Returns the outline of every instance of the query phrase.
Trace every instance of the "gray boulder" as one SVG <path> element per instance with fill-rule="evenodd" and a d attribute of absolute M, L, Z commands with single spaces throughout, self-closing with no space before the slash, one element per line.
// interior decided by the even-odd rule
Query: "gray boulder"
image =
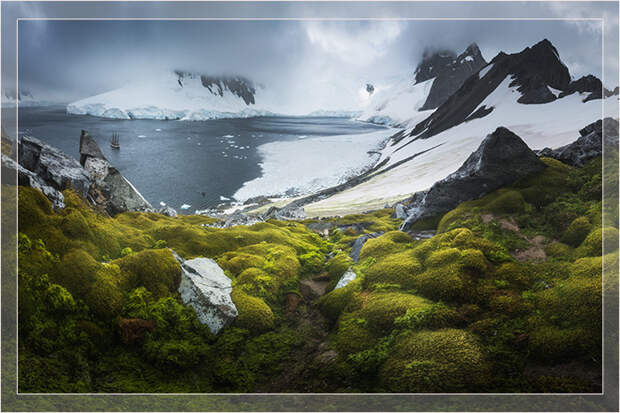
<path fill-rule="evenodd" d="M 418 192 L 409 200 L 409 215 L 402 225 L 401 230 L 408 230 L 412 224 L 421 219 L 433 217 L 443 214 L 453 209 L 463 202 L 479 198 L 501 187 L 512 184 L 517 180 L 535 172 L 543 170 L 546 166 L 526 144 L 515 134 L 503 127 L 499 127 L 491 134 L 486 137 L 476 151 L 472 153 L 459 169 L 444 179 L 435 183 L 429 190 Z"/>
<path fill-rule="evenodd" d="M 127 211 L 153 212 L 152 206 L 124 176 L 115 168 L 109 166 L 108 174 L 103 181 L 109 192 L 109 197 L 107 201 L 106 208 L 112 215 Z"/>
<path fill-rule="evenodd" d="M 30 171 L 39 177 L 41 181 L 59 191 L 69 188 L 71 188 L 78 192 L 81 196 L 86 197 L 90 186 L 90 175 L 76 160 L 68 156 L 58 149 L 46 144 L 35 138 L 29 136 L 25 136 L 20 139 L 18 147 L 19 162 L 22 167 Z"/>
<path fill-rule="evenodd" d="M 605 146 L 618 147 L 618 134 L 619 124 L 617 120 L 612 118 L 606 118 L 588 125 L 579 131 L 580 137 L 572 143 L 556 149 L 546 148 L 536 153 L 540 156 L 550 157 L 570 165 L 578 167 L 582 167 L 590 160 L 603 154 L 603 131 L 605 136 Z"/>
<path fill-rule="evenodd" d="M 399 203 L 395 205 L 394 209 L 393 218 L 399 219 L 403 220 L 407 218 L 407 208 L 401 203 Z"/>
<path fill-rule="evenodd" d="M 182 270 L 182 277 L 178 290 L 184 303 L 190 305 L 195 311 L 198 319 L 202 324 L 206 324 L 213 334 L 218 334 L 221 329 L 230 324 L 239 314 L 231 298 L 232 288 L 232 280 L 226 276 L 224 272 L 214 260 L 206 258 L 197 258 L 190 260 L 184 260 L 174 253 L 176 259 L 180 262 Z"/>
<path fill-rule="evenodd" d="M 86 131 L 82 129 L 80 137 L 80 164 L 84 166 L 86 161 L 89 157 L 92 158 L 96 158 L 106 160 L 106 159 L 102 151 L 92 136 Z"/>
<path fill-rule="evenodd" d="M 234 213 L 226 215 L 218 215 L 212 216 L 221 220 L 209 226 L 220 228 L 228 228 L 241 225 L 251 225 L 265 221 L 259 216 L 246 214 L 240 211 L 235 211 Z"/>
<path fill-rule="evenodd" d="M 12 185 L 18 184 L 18 185 L 31 187 L 40 190 L 51 202 L 54 209 L 65 208 L 64 196 L 61 192 L 46 183 L 34 173 L 24 168 L 8 156 L 2 154 L 2 183 Z"/>
<path fill-rule="evenodd" d="M 302 207 L 287 206 L 283 208 L 278 208 L 272 205 L 262 216 L 263 220 L 273 219 L 280 220 L 302 219 L 306 218 L 305 211 Z"/>
<path fill-rule="evenodd" d="M 357 275 L 350 267 L 341 277 L 337 284 L 334 288 L 334 290 L 345 287 L 346 286 L 351 282 L 357 278 Z"/>
<path fill-rule="evenodd" d="M 158 210 L 157 212 L 164 215 L 171 217 L 176 217 L 178 216 L 177 211 L 173 208 L 169 206 L 166 205 Z"/>
<path fill-rule="evenodd" d="M 351 251 L 350 256 L 355 262 L 359 262 L 361 250 L 366 241 L 370 239 L 376 238 L 383 234 L 383 232 L 377 232 L 375 233 L 365 234 L 356 239 L 352 246 L 352 250 Z"/>

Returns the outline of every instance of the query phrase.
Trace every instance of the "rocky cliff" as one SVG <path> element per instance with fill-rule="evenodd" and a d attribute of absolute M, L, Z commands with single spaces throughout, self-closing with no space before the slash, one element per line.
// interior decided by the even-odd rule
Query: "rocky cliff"
<path fill-rule="evenodd" d="M 545 166 L 521 138 L 505 128 L 500 127 L 484 139 L 479 148 L 473 153 L 469 157 L 459 169 L 442 180 L 437 182 L 428 190 L 415 193 L 408 202 L 409 206 L 408 214 L 401 228 L 403 230 L 409 229 L 413 223 L 421 219 L 433 217 L 446 213 L 465 201 L 476 199 L 492 191 L 516 181 L 532 173 L 541 171 Z"/>

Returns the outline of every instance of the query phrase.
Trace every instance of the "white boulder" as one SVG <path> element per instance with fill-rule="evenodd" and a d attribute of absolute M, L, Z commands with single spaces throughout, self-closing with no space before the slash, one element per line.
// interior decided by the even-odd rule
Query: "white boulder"
<path fill-rule="evenodd" d="M 342 276 L 333 290 L 338 289 L 344 287 L 357 278 L 357 275 L 350 267 Z"/>
<path fill-rule="evenodd" d="M 217 334 L 224 327 L 232 322 L 237 317 L 238 312 L 231 298 L 232 288 L 232 280 L 226 276 L 224 272 L 214 260 L 206 258 L 197 258 L 185 261 L 176 256 L 181 263 L 182 275 L 179 291 L 183 302 L 193 307 L 200 322 L 207 325 L 213 334 Z"/>

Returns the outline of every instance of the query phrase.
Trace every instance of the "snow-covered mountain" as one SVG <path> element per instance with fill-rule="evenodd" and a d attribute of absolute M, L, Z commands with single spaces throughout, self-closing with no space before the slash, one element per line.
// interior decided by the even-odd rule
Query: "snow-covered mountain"
<path fill-rule="evenodd" d="M 455 52 L 448 50 L 425 51 L 422 60 L 415 70 L 413 78 L 408 74 L 377 85 L 373 90 L 368 103 L 359 120 L 380 124 L 405 127 L 413 126 L 430 114 L 429 110 L 433 110 L 446 101 L 463 83 L 467 78 L 487 64 L 476 44 L 472 43 L 464 52 L 457 56 Z"/>
<path fill-rule="evenodd" d="M 451 97 L 415 125 L 410 125 L 392 137 L 372 171 L 361 184 L 304 207 L 309 216 L 341 214 L 380 208 L 384 205 L 404 198 L 418 191 L 425 190 L 457 169 L 480 144 L 484 138 L 498 127 L 503 126 L 520 136 L 532 149 L 555 148 L 577 140 L 581 128 L 603 117 L 600 99 L 604 97 L 617 102 L 617 97 L 602 88 L 600 81 L 592 76 L 573 81 L 567 68 L 561 60 L 557 51 L 548 40 L 544 40 L 515 54 L 499 53 L 488 65 L 469 77 Z"/>
<path fill-rule="evenodd" d="M 251 80 L 240 76 L 213 76 L 176 70 L 171 72 L 163 73 L 145 81 L 133 83 L 118 89 L 74 102 L 67 106 L 67 113 L 122 119 L 171 119 L 198 120 L 239 117 L 248 117 L 266 115 L 271 112 L 260 108 L 260 89 L 255 86 Z"/>

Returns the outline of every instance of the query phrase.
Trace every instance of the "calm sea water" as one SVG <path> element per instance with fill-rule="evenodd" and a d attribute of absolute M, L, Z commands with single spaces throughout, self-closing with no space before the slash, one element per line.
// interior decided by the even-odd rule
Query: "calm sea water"
<path fill-rule="evenodd" d="M 260 144 L 282 141 L 291 141 L 319 136 L 353 135 L 382 130 L 379 126 L 357 122 L 342 118 L 268 117 L 244 119 L 228 119 L 192 122 L 185 121 L 135 120 L 115 120 L 65 114 L 64 107 L 19 108 L 19 134 L 29 134 L 58 148 L 79 160 L 79 137 L 82 129 L 87 130 L 96 140 L 111 163 L 127 177 L 155 208 L 163 201 L 177 210 L 184 204 L 191 205 L 186 212 L 213 207 L 222 202 L 222 197 L 229 198 L 246 182 L 261 176 L 260 155 L 256 149 Z M 109 144 L 112 133 L 119 133 L 121 150 L 113 150 Z M 16 129 L 8 121 L 4 128 L 11 132 Z"/>

